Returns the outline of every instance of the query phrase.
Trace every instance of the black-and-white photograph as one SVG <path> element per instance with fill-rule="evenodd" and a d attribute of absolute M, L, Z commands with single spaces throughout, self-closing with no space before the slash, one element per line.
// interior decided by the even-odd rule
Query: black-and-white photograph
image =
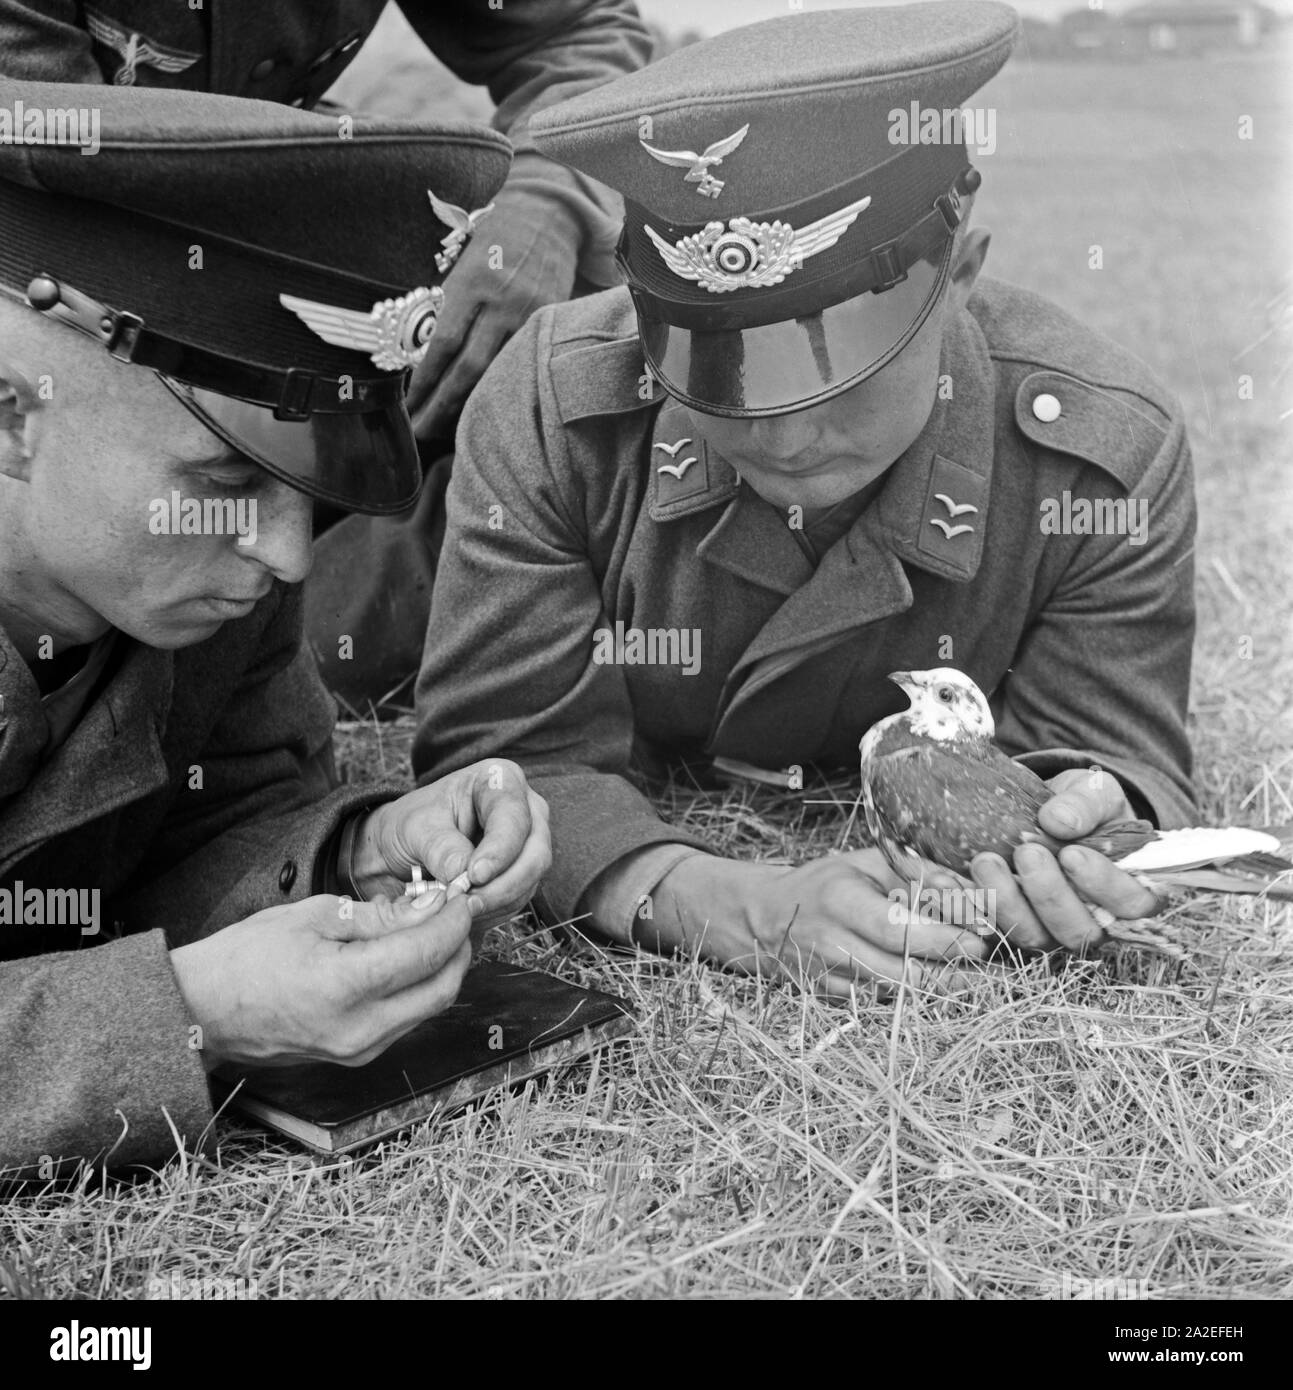
<path fill-rule="evenodd" d="M 564 1301 L 1071 1303 L 1073 1372 L 1126 1363 L 1256 1362 L 1275 1348 L 1271 1305 L 1293 1292 L 1293 0 L 334 0 L 0 0 L 0 1319 L 23 1364 L 93 1361 L 176 1375 L 231 1302 Z M 330 1342 L 306 1336 L 300 1364 L 327 1373 Z"/>

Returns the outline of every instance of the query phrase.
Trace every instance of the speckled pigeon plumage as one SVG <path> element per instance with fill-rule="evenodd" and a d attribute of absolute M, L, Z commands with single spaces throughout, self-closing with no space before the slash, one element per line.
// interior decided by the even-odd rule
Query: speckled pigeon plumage
<path fill-rule="evenodd" d="M 1036 814 L 1052 794 L 1036 773 L 1011 759 L 993 742 L 994 722 L 985 696 L 967 675 L 951 667 L 918 672 L 897 672 L 889 676 L 910 696 L 912 708 L 877 722 L 861 741 L 862 804 L 870 834 L 897 875 L 913 881 L 921 876 L 915 855 L 969 877 L 971 859 L 981 852 L 995 852 L 1010 862 L 1015 848 L 1032 840 L 1058 851 L 1061 844 L 1039 828 Z M 1121 822 L 1079 841 L 1142 877 L 1154 891 L 1180 886 L 1293 897 L 1293 862 L 1277 857 L 1280 840 L 1257 830 L 1204 828 L 1159 832 L 1147 820 Z"/>

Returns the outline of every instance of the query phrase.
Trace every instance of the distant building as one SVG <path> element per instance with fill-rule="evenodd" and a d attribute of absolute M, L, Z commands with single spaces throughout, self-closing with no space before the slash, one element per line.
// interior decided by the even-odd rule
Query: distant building
<path fill-rule="evenodd" d="M 1124 50 L 1128 56 L 1149 55 L 1195 55 L 1216 52 L 1252 50 L 1271 27 L 1274 15 L 1267 7 L 1252 0 L 1153 0 L 1121 12 L 1119 26 Z"/>
<path fill-rule="evenodd" d="M 1072 57 L 1070 47 L 1060 26 L 1051 24 L 1028 15 L 1021 15 L 1021 31 L 1015 57 L 1024 61 L 1045 61 Z"/>
<path fill-rule="evenodd" d="M 1069 12 L 1060 17 L 1059 28 L 1067 55 L 1073 57 L 1117 56 L 1122 52 L 1123 39 L 1117 23 L 1113 16 L 1103 8 L 1097 9 L 1084 8 Z"/>

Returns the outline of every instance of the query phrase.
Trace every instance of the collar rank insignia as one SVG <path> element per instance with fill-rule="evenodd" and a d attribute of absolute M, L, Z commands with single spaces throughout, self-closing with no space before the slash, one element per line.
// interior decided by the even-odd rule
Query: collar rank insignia
<path fill-rule="evenodd" d="M 943 504 L 952 520 L 964 514 L 977 514 L 979 508 L 972 504 L 958 504 L 946 493 L 936 493 L 935 499 Z M 953 525 L 941 518 L 930 518 L 930 524 L 942 530 L 946 538 L 950 540 L 962 534 L 973 533 L 974 527 L 966 522 Z"/>
<path fill-rule="evenodd" d="M 719 165 L 725 157 L 735 151 L 743 141 L 749 129 L 748 123 L 731 136 L 713 143 L 702 154 L 690 150 L 678 151 L 665 151 L 657 149 L 640 139 L 643 149 L 659 162 L 674 167 L 689 167 L 685 181 L 699 184 L 696 193 L 711 198 L 717 198 L 725 185 L 723 181 L 714 178 L 709 172 L 709 165 Z"/>
<path fill-rule="evenodd" d="M 668 474 L 680 481 L 689 468 L 698 461 L 696 456 L 687 456 L 680 461 L 658 464 L 657 474 Z M 676 460 L 678 453 L 693 441 L 689 436 L 680 440 L 673 444 L 658 442 L 653 445 L 653 449 L 658 449 L 669 455 L 672 460 Z"/>
<path fill-rule="evenodd" d="M 105 16 L 86 6 L 85 15 L 88 29 L 93 39 L 121 56 L 123 63 L 114 76 L 113 83 L 119 86 L 135 86 L 138 66 L 143 65 L 171 75 L 186 71 L 199 60 L 200 55 L 160 45 L 142 34 L 118 25 Z"/>
<path fill-rule="evenodd" d="M 400 297 L 379 302 L 367 313 L 337 307 L 281 294 L 280 303 L 295 314 L 320 338 L 333 345 L 369 353 L 375 366 L 381 370 L 395 370 L 419 364 L 425 355 L 444 301 L 443 291 L 438 288 L 419 287 Z"/>
<path fill-rule="evenodd" d="M 470 236 L 474 233 L 477 223 L 494 208 L 493 202 L 469 214 L 465 209 L 439 199 L 432 191 L 428 190 L 428 196 L 436 217 L 452 230 L 441 242 L 443 251 L 435 256 L 437 268 L 441 274 L 447 274 L 457 260 Z"/>
<path fill-rule="evenodd" d="M 697 282 L 709 292 L 722 293 L 744 288 L 769 287 L 780 283 L 809 258 L 833 246 L 871 202 L 869 195 L 798 230 L 783 222 L 755 223 L 744 217 L 731 218 L 725 229 L 721 221 L 710 222 L 698 233 L 686 237 L 671 246 L 648 225 L 644 227 L 669 269 L 681 278 Z"/>

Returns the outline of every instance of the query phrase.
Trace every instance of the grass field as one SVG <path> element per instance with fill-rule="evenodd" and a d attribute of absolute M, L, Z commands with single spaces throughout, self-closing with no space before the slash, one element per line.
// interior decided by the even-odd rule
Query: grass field
<path fill-rule="evenodd" d="M 522 920 L 491 934 L 488 950 L 631 996 L 642 1016 L 637 1039 L 472 1114 L 433 1122 L 367 1159 L 329 1169 L 256 1131 L 221 1122 L 217 1161 L 174 1162 L 151 1183 L 28 1196 L 0 1207 L 0 1286 L 50 1296 L 139 1297 L 156 1275 L 253 1279 L 260 1294 L 297 1296 L 1037 1298 L 1099 1278 L 1135 1281 L 1152 1298 L 1288 1297 L 1293 1291 L 1293 936 L 1288 908 L 1203 897 L 1173 911 L 1189 954 L 1179 962 L 1126 949 L 1059 969 L 1042 962 L 956 997 L 858 998 L 849 1008 L 684 962 L 614 955 Z M 1293 339 L 1286 259 L 1290 151 L 1287 70 L 1271 60 L 1110 67 L 1016 66 L 981 98 L 999 107 L 998 151 L 988 158 L 976 219 L 996 230 L 990 270 L 1043 292 L 1137 350 L 1176 388 L 1190 412 L 1201 508 L 1193 726 L 1204 815 L 1221 823 L 1293 822 L 1290 450 L 1283 412 L 1293 408 Z M 853 785 L 840 783 L 838 807 L 733 792 L 718 802 L 676 791 L 665 812 L 702 829 L 733 856 L 805 858 L 850 843 Z M 351 773 L 405 769 L 408 724 L 344 726 L 337 750 Z M 1242 114 L 1253 116 L 1255 140 L 1236 138 Z M 1254 376 L 1253 400 L 1240 399 L 1239 374 Z M 1104 269 L 1088 270 L 1091 245 L 1104 247 Z"/>

